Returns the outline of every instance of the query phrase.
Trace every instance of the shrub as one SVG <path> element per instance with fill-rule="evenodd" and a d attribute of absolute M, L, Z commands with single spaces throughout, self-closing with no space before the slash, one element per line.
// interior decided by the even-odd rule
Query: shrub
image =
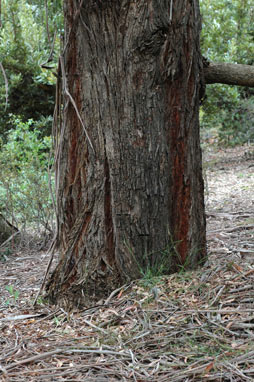
<path fill-rule="evenodd" d="M 51 143 L 51 138 L 47 136 L 43 137 L 43 133 L 36 127 L 32 118 L 25 123 L 19 118 L 13 117 L 16 128 L 9 131 L 7 136 L 6 143 L 0 142 L 1 149 L 0 156 L 0 165 L 1 169 L 0 178 L 0 212 L 10 221 L 20 229 L 30 228 L 35 229 L 40 233 L 43 231 L 52 232 L 54 224 L 54 216 L 53 207 L 48 185 L 50 175 L 48 170 L 49 164 L 48 160 Z"/>
<path fill-rule="evenodd" d="M 239 144 L 250 143 L 254 143 L 254 101 L 253 97 L 248 99 L 242 99 L 234 110 L 232 110 L 226 115 L 222 121 L 221 127 L 219 133 L 219 140 L 223 143 L 232 146 Z"/>
<path fill-rule="evenodd" d="M 204 136 L 209 135 L 209 131 L 217 131 L 218 142 L 224 145 L 233 146 L 240 144 L 249 143 L 254 141 L 254 97 L 249 95 L 246 97 L 238 91 L 237 87 L 220 85 L 211 85 L 207 90 L 207 98 L 202 106 L 200 113 L 200 120 L 201 132 Z"/>

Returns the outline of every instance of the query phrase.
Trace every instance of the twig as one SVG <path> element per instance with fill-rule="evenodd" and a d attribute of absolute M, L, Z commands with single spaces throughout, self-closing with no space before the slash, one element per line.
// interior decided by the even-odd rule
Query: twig
<path fill-rule="evenodd" d="M 20 231 L 18 231 L 13 234 L 5 241 L 0 245 L 0 248 L 4 247 L 7 243 L 13 239 L 16 235 L 20 234 Z"/>
<path fill-rule="evenodd" d="M 222 309 L 205 309 L 189 310 L 185 310 L 181 312 L 184 313 L 191 313 L 189 314 L 198 313 L 208 313 L 225 314 L 235 314 L 250 313 L 254 313 L 254 309 L 247 309 L 243 308 L 243 309 Z"/>
<path fill-rule="evenodd" d="M 63 352 L 63 350 L 61 349 L 56 349 L 56 350 L 39 354 L 19 361 L 18 360 L 8 365 L 6 365 L 5 369 L 6 371 L 14 368 L 20 365 L 23 365 L 32 362 L 44 359 L 53 355 Z"/>
<path fill-rule="evenodd" d="M 54 48 L 56 39 L 57 31 L 58 30 L 55 30 L 53 38 L 53 40 L 50 53 L 49 54 L 47 61 L 46 61 L 40 65 L 42 68 L 49 69 L 53 69 L 53 67 L 46 65 L 53 60 Z"/>
<path fill-rule="evenodd" d="M 208 232 L 208 234 L 212 234 L 222 232 L 232 233 L 237 231 L 240 230 L 246 230 L 253 229 L 254 227 L 254 225 L 252 224 L 251 224 L 244 226 L 244 225 L 232 227 L 215 230 L 212 230 Z"/>
<path fill-rule="evenodd" d="M 8 91 L 9 93 L 8 86 L 8 79 L 4 68 L 2 62 L 0 62 L 0 68 L 3 74 L 5 85 L 5 94 L 6 98 L 5 109 L 6 111 L 8 104 Z"/>
<path fill-rule="evenodd" d="M 50 356 L 62 353 L 62 354 L 71 353 L 78 353 L 97 354 L 112 355 L 119 356 L 123 356 L 128 358 L 128 359 L 132 357 L 127 353 L 119 352 L 108 350 L 96 349 L 92 349 L 76 348 L 74 349 L 56 349 L 52 351 L 47 352 L 36 355 L 19 361 L 16 361 L 8 365 L 4 368 L 0 365 L 0 372 L 2 371 L 3 372 L 14 368 L 18 366 L 37 361 L 50 357 Z"/>
<path fill-rule="evenodd" d="M 225 288 L 225 284 L 224 286 L 222 286 L 214 299 L 211 303 L 210 306 L 212 306 L 216 305 L 219 300 L 221 295 L 223 292 Z"/>
<path fill-rule="evenodd" d="M 105 330 L 99 327 L 98 327 L 90 322 L 84 319 L 82 320 L 89 326 L 105 334 L 107 334 L 109 333 Z"/>
<path fill-rule="evenodd" d="M 78 118 L 82 126 L 88 141 L 92 149 L 93 153 L 95 153 L 95 151 L 91 141 L 88 134 L 85 126 L 83 122 L 77 107 L 76 103 L 73 98 L 68 89 L 67 82 L 64 65 L 63 58 L 64 57 L 60 56 L 61 69 L 62 73 L 63 89 L 64 93 L 66 94 L 74 108 L 76 112 Z"/>
<path fill-rule="evenodd" d="M 105 301 L 104 305 L 108 305 L 108 304 L 113 297 L 119 292 L 127 286 L 125 285 L 124 285 L 120 287 L 111 292 L 111 293 L 107 299 Z"/>
<path fill-rule="evenodd" d="M 171 0 L 170 5 L 170 11 L 169 20 L 172 21 L 173 6 L 173 0 Z"/>
<path fill-rule="evenodd" d="M 241 377 L 242 382 L 244 380 L 245 380 L 254 382 L 253 381 L 253 379 L 247 376 L 234 365 L 232 363 L 226 362 L 225 365 L 230 371 L 234 371 L 234 373 Z"/>
<path fill-rule="evenodd" d="M 241 272 L 241 275 L 236 277 L 235 280 L 236 281 L 242 278 L 243 277 L 245 277 L 253 273 L 254 273 L 254 268 L 244 273 Z"/>
<path fill-rule="evenodd" d="M 52 241 L 51 246 L 48 251 L 51 255 L 50 254 L 50 258 L 48 262 L 46 270 L 44 274 L 43 280 L 41 284 L 38 292 L 37 293 L 35 298 L 33 302 L 33 306 L 35 305 L 42 290 L 45 284 L 46 279 L 52 263 L 54 257 L 56 244 L 56 234 L 54 238 Z"/>
<path fill-rule="evenodd" d="M 51 42 L 50 39 L 49 27 L 48 20 L 48 4 L 47 0 L 45 0 L 45 11 L 46 21 L 46 25 L 47 35 L 49 43 Z"/>

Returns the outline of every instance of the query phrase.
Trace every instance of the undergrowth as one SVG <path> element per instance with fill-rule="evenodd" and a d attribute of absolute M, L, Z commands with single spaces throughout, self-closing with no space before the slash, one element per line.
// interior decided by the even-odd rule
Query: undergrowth
<path fill-rule="evenodd" d="M 48 170 L 49 164 L 49 153 L 51 146 L 51 137 L 43 136 L 43 131 L 35 127 L 35 122 L 31 119 L 25 122 L 15 116 L 14 121 L 16 126 L 14 130 L 9 131 L 5 142 L 0 139 L 0 166 L 2 170 L 0 173 L 0 211 L 4 217 L 20 230 L 32 229 L 40 233 L 44 232 L 52 233 L 54 228 L 54 211 L 48 185 L 51 176 Z"/>

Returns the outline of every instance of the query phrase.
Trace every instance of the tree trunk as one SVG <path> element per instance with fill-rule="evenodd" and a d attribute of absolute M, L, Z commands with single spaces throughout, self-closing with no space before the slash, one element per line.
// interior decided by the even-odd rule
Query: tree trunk
<path fill-rule="evenodd" d="M 48 295 L 53 302 L 72 304 L 88 304 L 94 295 L 97 300 L 123 283 L 138 277 L 148 269 L 169 274 L 184 265 L 194 267 L 203 261 L 206 255 L 203 189 L 199 135 L 199 95 L 202 82 L 202 59 L 199 48 L 200 16 L 197 2 L 190 0 L 155 0 L 81 1 L 81 11 L 75 0 L 65 0 L 65 46 L 62 73 L 65 94 L 63 122 L 59 133 L 57 151 L 57 197 L 59 262 L 47 285 Z"/>
<path fill-rule="evenodd" d="M 11 236 L 16 232 L 18 231 L 16 227 L 15 227 L 5 219 L 3 215 L 0 212 L 0 245 L 2 244 Z"/>
<path fill-rule="evenodd" d="M 216 63 L 208 62 L 207 66 L 204 67 L 204 75 L 206 84 L 221 83 L 225 84 L 243 86 L 250 87 L 254 87 L 254 66 L 248 65 L 237 64 L 225 63 Z"/>

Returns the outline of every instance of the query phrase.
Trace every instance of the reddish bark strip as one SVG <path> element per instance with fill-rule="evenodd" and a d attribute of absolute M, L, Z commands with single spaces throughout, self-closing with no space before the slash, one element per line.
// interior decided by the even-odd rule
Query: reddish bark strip
<path fill-rule="evenodd" d="M 174 195 L 174 202 L 172 203 L 170 213 L 173 224 L 171 229 L 172 237 L 176 246 L 177 252 L 181 259 L 182 264 L 184 264 L 189 251 L 190 243 L 188 235 L 190 220 L 191 195 L 190 184 L 186 169 L 188 144 L 187 146 L 188 137 L 188 133 L 182 131 L 184 113 L 180 112 L 183 95 L 183 91 L 180 84 L 177 80 L 175 86 L 169 85 L 168 99 L 170 115 L 169 116 L 169 139 L 172 156 L 172 195 Z M 175 97 L 171 97 L 173 93 Z"/>
<path fill-rule="evenodd" d="M 111 198 L 112 198 L 110 177 L 108 160 L 106 156 L 105 157 L 105 196 L 104 202 L 105 224 L 105 236 L 106 246 L 105 244 L 107 255 L 107 259 L 109 263 L 111 267 L 115 261 L 115 251 L 114 236 L 113 229 L 112 208 L 112 202 Z"/>
<path fill-rule="evenodd" d="M 181 258 L 183 265 L 185 261 L 188 254 L 189 244 L 189 239 L 188 235 L 189 227 L 189 221 L 191 200 L 190 183 L 188 180 L 186 183 L 184 174 L 185 174 L 184 162 L 186 162 L 186 142 L 182 142 L 174 138 L 172 133 L 171 140 L 171 147 L 177 152 L 174 159 L 173 164 L 172 174 L 173 180 L 173 194 L 175 195 L 175 199 L 172 210 L 172 219 L 175 223 L 173 229 L 173 237 L 176 243 L 176 248 Z"/>

